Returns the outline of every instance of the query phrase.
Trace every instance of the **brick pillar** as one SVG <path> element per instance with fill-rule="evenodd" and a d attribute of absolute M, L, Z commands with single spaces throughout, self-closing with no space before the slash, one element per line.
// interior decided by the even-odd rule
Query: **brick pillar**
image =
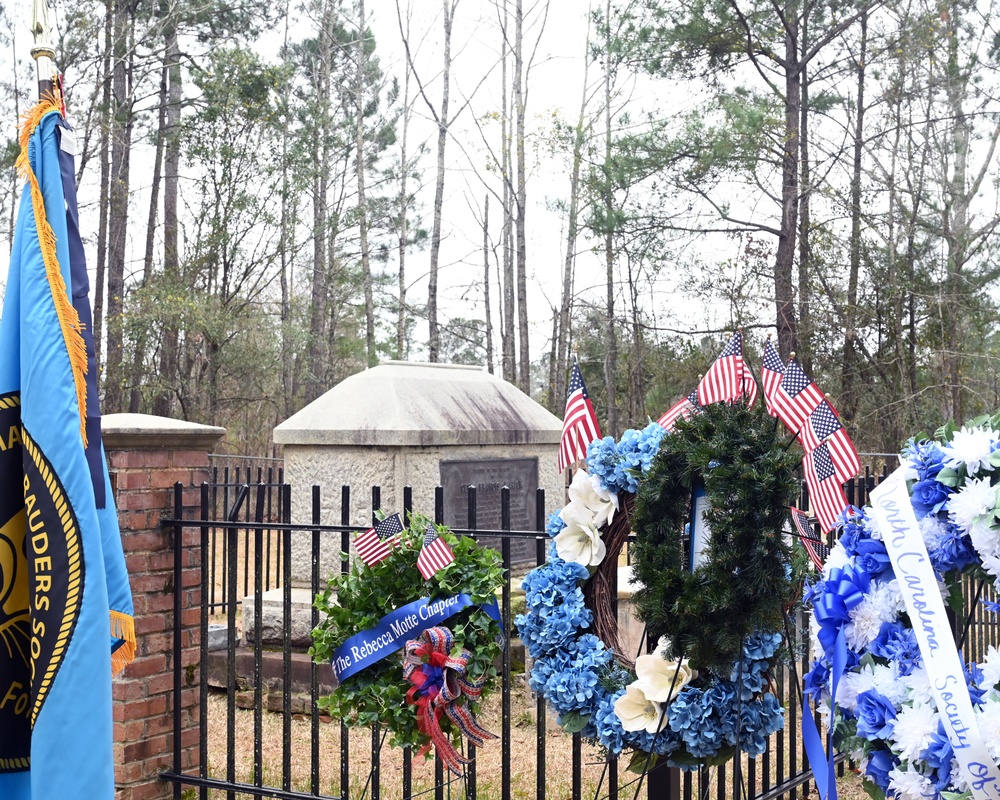
<path fill-rule="evenodd" d="M 111 414 L 104 417 L 102 428 L 135 608 L 136 658 L 113 682 L 117 800 L 166 800 L 174 795 L 172 785 L 158 780 L 159 772 L 173 769 L 174 671 L 174 532 L 160 523 L 174 514 L 172 488 L 177 481 L 183 485 L 184 519 L 195 518 L 200 505 L 200 484 L 208 479 L 209 452 L 225 433 L 225 429 L 141 414 Z M 196 528 L 183 531 L 185 549 L 182 577 L 182 663 L 185 689 L 181 692 L 182 771 L 197 771 L 199 763 L 200 570 L 200 533 Z"/>

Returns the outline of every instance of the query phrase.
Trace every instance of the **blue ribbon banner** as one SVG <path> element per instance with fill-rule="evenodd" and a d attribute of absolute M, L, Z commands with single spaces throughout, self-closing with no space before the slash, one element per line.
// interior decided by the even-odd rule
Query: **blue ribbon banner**
<path fill-rule="evenodd" d="M 333 653 L 331 661 L 336 678 L 341 682 L 402 648 L 408 640 L 417 638 L 423 631 L 440 624 L 452 616 L 467 608 L 476 605 L 466 593 L 434 600 L 423 598 L 396 609 L 382 618 L 376 626 L 351 636 Z M 478 607 L 497 622 L 502 621 L 495 597 L 491 602 Z"/>

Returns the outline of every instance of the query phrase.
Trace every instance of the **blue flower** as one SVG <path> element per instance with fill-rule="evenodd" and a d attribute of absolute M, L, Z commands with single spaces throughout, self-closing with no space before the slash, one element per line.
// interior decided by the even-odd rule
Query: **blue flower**
<path fill-rule="evenodd" d="M 803 690 L 805 694 L 814 696 L 819 700 L 829 695 L 830 668 L 828 663 L 822 660 L 814 660 L 810 671 L 805 675 L 803 680 L 804 684 Z"/>
<path fill-rule="evenodd" d="M 911 488 L 911 503 L 918 519 L 930 514 L 939 512 L 947 501 L 952 490 L 933 478 L 928 478 L 914 483 Z"/>
<path fill-rule="evenodd" d="M 864 773 L 877 785 L 885 792 L 889 784 L 889 773 L 900 763 L 899 759 L 886 749 L 878 749 L 871 753 Z"/>
<path fill-rule="evenodd" d="M 867 572 L 872 579 L 879 576 L 892 568 L 889 556 L 883 542 L 868 538 L 859 538 L 856 543 L 855 550 L 855 566 Z"/>
<path fill-rule="evenodd" d="M 962 570 L 978 561 L 978 557 L 972 545 L 970 537 L 961 530 L 956 524 L 948 522 L 945 527 L 945 532 L 938 538 L 937 547 L 929 553 L 932 565 L 942 575 L 948 572 Z"/>
<path fill-rule="evenodd" d="M 857 734 L 868 739 L 887 739 L 892 733 L 896 716 L 896 712 L 894 703 L 873 689 L 858 694 L 856 712 L 857 720 Z"/>
<path fill-rule="evenodd" d="M 985 678 L 984 674 L 976 663 L 971 662 L 966 665 L 965 673 L 970 699 L 974 706 L 980 706 L 984 703 L 982 699 L 985 694 L 988 687 L 980 688 Z"/>
<path fill-rule="evenodd" d="M 944 730 L 943 723 L 939 722 L 937 731 L 933 735 L 927 748 L 920 753 L 920 758 L 937 772 L 935 783 L 939 791 L 947 788 L 951 778 L 951 764 L 954 757 L 954 750 Z"/>
<path fill-rule="evenodd" d="M 897 622 L 883 622 L 878 635 L 869 646 L 869 651 L 874 655 L 896 663 L 900 676 L 907 676 L 922 663 L 921 656 L 914 630 Z"/>
<path fill-rule="evenodd" d="M 557 511 L 550 513 L 547 519 L 546 532 L 550 537 L 555 537 L 565 527 L 565 523 L 561 516 L 561 511 Z"/>
<path fill-rule="evenodd" d="M 945 452 L 933 441 L 911 439 L 904 447 L 901 454 L 908 462 L 911 467 L 916 470 L 921 481 L 935 477 L 941 470 L 944 464 Z"/>

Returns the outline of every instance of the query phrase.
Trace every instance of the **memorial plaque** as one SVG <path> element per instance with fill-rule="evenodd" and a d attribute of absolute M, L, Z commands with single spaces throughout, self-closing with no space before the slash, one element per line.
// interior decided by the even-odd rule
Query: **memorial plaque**
<path fill-rule="evenodd" d="M 440 462 L 440 477 L 444 492 L 445 524 L 455 528 L 469 528 L 469 486 L 476 486 L 476 528 L 482 530 L 501 530 L 501 489 L 506 485 L 510 490 L 510 529 L 521 531 L 536 530 L 536 491 L 538 487 L 538 458 L 521 458 Z M 527 539 L 511 539 L 511 559 L 514 564 L 535 562 L 535 541 Z M 501 538 L 482 536 L 478 540 L 485 545 L 500 550 Z"/>

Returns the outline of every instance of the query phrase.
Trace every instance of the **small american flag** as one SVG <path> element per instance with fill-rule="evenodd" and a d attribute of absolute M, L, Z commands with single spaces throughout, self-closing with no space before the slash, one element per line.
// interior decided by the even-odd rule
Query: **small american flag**
<path fill-rule="evenodd" d="M 399 513 L 394 513 L 355 538 L 354 543 L 358 555 L 367 566 L 373 566 L 386 558 L 394 547 L 399 547 L 401 543 L 399 536 L 403 529 L 403 525 Z"/>
<path fill-rule="evenodd" d="M 841 483 L 838 479 L 832 462 L 827 444 L 822 442 L 816 449 L 806 453 L 802 463 L 806 481 L 810 495 L 810 504 L 824 532 L 828 532 L 834 528 L 842 511 L 849 505 Z"/>
<path fill-rule="evenodd" d="M 816 449 L 822 442 L 827 444 L 838 480 L 844 482 L 854 477 L 860 469 L 860 463 L 856 449 L 846 430 L 839 420 L 835 411 L 828 401 L 824 400 L 814 410 L 810 416 L 807 424 L 802 427 L 799 437 L 806 452 Z"/>
<path fill-rule="evenodd" d="M 697 388 L 700 404 L 704 406 L 712 403 L 735 399 L 744 394 L 743 372 L 744 368 L 741 331 L 736 331 L 722 352 L 701 380 Z"/>
<path fill-rule="evenodd" d="M 795 506 L 791 506 L 790 511 L 797 537 L 818 569 L 822 570 L 830 549 L 823 541 L 810 523 L 806 514 Z"/>
<path fill-rule="evenodd" d="M 446 542 L 440 537 L 433 524 L 429 524 L 424 537 L 423 544 L 418 556 L 417 567 L 424 579 L 428 580 L 440 570 L 455 560 L 452 551 Z"/>
<path fill-rule="evenodd" d="M 697 411 L 699 406 L 697 388 L 686 397 L 677 402 L 669 409 L 657 420 L 658 424 L 671 433 L 678 419 L 687 418 Z"/>
<path fill-rule="evenodd" d="M 586 459 L 588 444 L 601 438 L 601 431 L 575 356 L 571 373 L 558 460 L 558 471 L 562 472 L 573 463 Z"/>
<path fill-rule="evenodd" d="M 779 416 L 775 409 L 776 394 L 785 372 L 784 366 L 769 337 L 765 344 L 762 365 L 762 376 L 763 392 L 766 405 L 769 414 L 775 417 Z"/>
<path fill-rule="evenodd" d="M 757 399 L 758 395 L 758 387 L 756 381 L 753 376 L 751 371 L 744 365 L 742 380 L 742 391 L 743 395 L 746 399 L 746 403 L 748 407 L 753 406 Z"/>
<path fill-rule="evenodd" d="M 798 433 L 812 412 L 825 398 L 823 394 L 805 373 L 797 362 L 793 358 L 785 368 L 783 377 L 772 397 L 772 408 L 775 415 L 794 433 Z"/>

